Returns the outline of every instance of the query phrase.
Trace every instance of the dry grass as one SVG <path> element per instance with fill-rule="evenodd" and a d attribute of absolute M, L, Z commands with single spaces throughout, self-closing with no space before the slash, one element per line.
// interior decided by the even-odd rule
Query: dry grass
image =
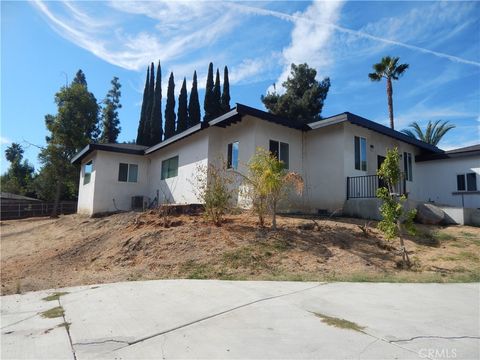
<path fill-rule="evenodd" d="M 278 217 L 279 230 L 259 229 L 256 218 L 248 214 L 229 215 L 221 228 L 208 223 L 199 215 L 181 215 L 171 218 L 167 228 L 162 216 L 154 212 L 140 213 L 123 213 L 95 219 L 76 215 L 63 216 L 58 219 L 32 219 L 5 221 L 1 223 L 1 244 L 2 294 L 15 293 L 20 282 L 22 291 L 130 280 L 178 278 L 201 278 L 267 280 L 442 282 L 453 281 L 479 281 L 480 267 L 478 255 L 480 251 L 480 228 L 457 226 L 445 227 L 419 226 L 419 235 L 406 239 L 406 245 L 415 264 L 414 271 L 405 271 L 397 268 L 396 242 L 387 242 L 376 228 L 376 222 L 371 222 L 366 230 L 364 220 L 343 218 L 310 220 L 304 217 Z"/>
<path fill-rule="evenodd" d="M 328 316 L 320 313 L 315 312 L 314 315 L 320 318 L 321 318 L 322 322 L 326 323 L 328 325 L 343 329 L 354 330 L 352 331 L 362 332 L 366 328 L 353 322 L 344 319 L 333 317 Z"/>

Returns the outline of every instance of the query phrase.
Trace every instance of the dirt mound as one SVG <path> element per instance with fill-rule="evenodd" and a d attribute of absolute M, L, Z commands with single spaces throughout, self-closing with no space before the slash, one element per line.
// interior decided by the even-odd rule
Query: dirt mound
<path fill-rule="evenodd" d="M 39 289 L 128 280 L 167 278 L 190 278 L 320 280 L 341 278 L 361 274 L 366 277 L 397 273 L 395 248 L 397 244 L 386 242 L 372 224 L 368 229 L 362 221 L 350 219 L 317 219 L 313 221 L 305 218 L 279 217 L 279 231 L 258 228 L 256 218 L 248 214 L 230 215 L 221 228 L 208 223 L 198 214 L 165 215 L 164 211 L 149 211 L 142 213 L 122 213 L 96 218 L 90 218 L 79 215 L 69 215 L 54 219 L 43 218 L 6 221 L 1 223 L 2 238 L 1 242 L 2 294 Z M 412 251 L 412 259 L 420 258 L 424 269 L 431 265 L 445 272 L 458 270 L 458 261 L 448 260 L 439 257 L 445 247 L 430 247 L 407 240 L 407 248 Z M 464 262 L 464 269 L 476 260 L 464 254 L 467 250 L 477 253 L 480 246 L 480 238 L 478 230 L 472 240 L 465 239 L 463 252 L 457 249 Z"/>

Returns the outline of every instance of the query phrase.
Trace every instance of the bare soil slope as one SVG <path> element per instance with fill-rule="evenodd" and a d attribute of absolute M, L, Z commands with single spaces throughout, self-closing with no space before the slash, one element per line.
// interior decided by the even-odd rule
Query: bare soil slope
<path fill-rule="evenodd" d="M 255 217 L 245 214 L 229 216 L 225 224 L 219 228 L 205 221 L 201 216 L 185 215 L 169 218 L 170 226 L 164 227 L 164 219 L 155 212 L 133 213 L 117 214 L 101 218 L 90 218 L 78 215 L 67 215 L 57 219 L 39 218 L 1 222 L 1 294 L 8 294 L 16 292 L 77 285 L 129 280 L 171 278 L 270 279 L 298 280 L 415 281 L 478 281 L 480 270 L 480 228 L 452 226 L 447 228 L 420 227 L 419 235 L 407 241 L 407 247 L 414 262 L 414 271 L 400 270 L 397 265 L 399 258 L 395 252 L 396 242 L 386 242 L 371 222 L 366 235 L 359 226 L 365 224 L 363 220 L 340 218 L 311 220 L 303 218 L 281 217 L 279 221 L 280 228 L 277 232 L 258 228 Z"/>

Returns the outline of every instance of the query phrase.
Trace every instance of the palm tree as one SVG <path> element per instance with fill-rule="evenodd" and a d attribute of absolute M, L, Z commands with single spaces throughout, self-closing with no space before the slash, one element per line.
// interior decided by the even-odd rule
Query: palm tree
<path fill-rule="evenodd" d="M 387 82 L 386 90 L 387 94 L 388 106 L 390 123 L 390 127 L 394 129 L 393 102 L 392 94 L 393 96 L 392 80 L 398 80 L 399 78 L 405 71 L 410 66 L 407 64 L 398 64 L 399 57 L 393 57 L 387 56 L 382 58 L 380 63 L 377 63 L 372 66 L 375 72 L 367 74 L 372 81 L 379 81 L 383 78 L 385 78 Z"/>
<path fill-rule="evenodd" d="M 7 160 L 12 163 L 17 162 L 15 163 L 20 163 L 21 159 L 22 161 L 24 151 L 21 145 L 17 143 L 12 143 L 5 151 L 5 155 Z"/>
<path fill-rule="evenodd" d="M 437 120 L 437 121 L 433 123 L 429 121 L 424 132 L 417 122 L 413 122 L 408 126 L 412 129 L 403 129 L 401 132 L 411 137 L 416 138 L 429 144 L 436 146 L 440 141 L 445 134 L 456 126 L 452 124 L 448 124 L 448 121 Z"/>

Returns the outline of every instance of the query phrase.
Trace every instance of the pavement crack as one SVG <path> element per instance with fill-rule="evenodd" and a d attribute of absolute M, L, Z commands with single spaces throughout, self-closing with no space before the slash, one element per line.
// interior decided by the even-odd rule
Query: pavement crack
<path fill-rule="evenodd" d="M 33 318 L 37 316 L 39 314 L 37 313 L 36 313 L 33 315 L 18 321 L 4 326 L 0 328 L 0 330 L 2 330 L 4 329 L 12 326 L 23 322 Z"/>
<path fill-rule="evenodd" d="M 147 336 L 127 343 L 127 345 L 114 350 L 119 350 L 126 347 L 131 346 L 144 341 L 163 335 L 167 334 L 186 327 L 220 316 L 254 304 L 279 298 L 288 296 L 307 291 L 319 287 L 323 285 L 327 285 L 327 283 L 320 283 L 313 286 L 291 292 L 278 295 L 270 296 L 252 301 L 241 305 L 236 306 L 232 308 L 200 318 L 184 324 Z"/>
<path fill-rule="evenodd" d="M 373 338 L 375 339 L 366 346 L 365 347 L 358 355 L 358 359 L 360 359 L 361 355 L 372 345 L 378 341 L 380 341 L 380 339 L 378 338 Z"/>
<path fill-rule="evenodd" d="M 84 346 L 93 345 L 102 344 L 110 342 L 121 343 L 125 344 L 129 344 L 129 342 L 127 341 L 118 340 L 114 339 L 108 339 L 106 340 L 99 341 L 83 342 L 75 343 L 72 345 L 77 346 Z"/>
<path fill-rule="evenodd" d="M 63 314 L 62 315 L 65 326 L 64 326 L 67 333 L 73 357 L 74 360 L 78 360 L 77 359 L 71 336 L 68 322 L 66 321 L 65 314 L 65 309 L 63 308 L 59 297 L 57 301 L 58 301 L 60 308 L 64 309 L 63 310 Z"/>
<path fill-rule="evenodd" d="M 480 336 L 441 336 L 431 335 L 428 335 L 424 336 L 419 336 L 413 337 L 406 339 L 393 340 L 389 340 L 387 341 L 391 343 L 404 342 L 408 342 L 413 341 L 419 339 L 443 339 L 447 340 L 468 339 L 475 339 L 480 340 Z"/>

